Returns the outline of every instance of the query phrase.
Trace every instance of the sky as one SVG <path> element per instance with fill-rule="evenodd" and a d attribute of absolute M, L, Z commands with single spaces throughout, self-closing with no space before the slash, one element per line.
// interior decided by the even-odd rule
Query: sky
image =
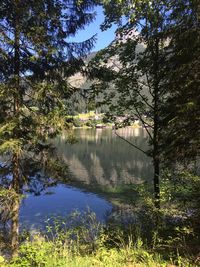
<path fill-rule="evenodd" d="M 88 39 L 94 35 L 97 34 L 97 40 L 92 51 L 98 51 L 106 47 L 107 46 L 114 40 L 115 36 L 115 31 L 117 28 L 115 25 L 106 31 L 101 32 L 100 27 L 101 24 L 104 20 L 104 16 L 102 7 L 99 6 L 95 8 L 96 16 L 96 17 L 95 21 L 85 27 L 85 30 L 78 31 L 76 37 L 73 38 L 73 41 L 80 42 Z"/>

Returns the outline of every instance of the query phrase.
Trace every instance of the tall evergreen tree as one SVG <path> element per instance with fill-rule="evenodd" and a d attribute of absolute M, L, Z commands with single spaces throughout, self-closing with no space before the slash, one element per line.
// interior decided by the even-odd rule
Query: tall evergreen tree
<path fill-rule="evenodd" d="M 93 1 L 59 0 L 2 0 L 0 3 L 0 102 L 1 106 L 0 115 L 0 152 L 4 158 L 1 165 L 1 184 L 13 189 L 19 195 L 22 191 L 22 184 L 37 174 L 33 171 L 38 169 L 39 164 L 43 169 L 43 173 L 48 167 L 52 168 L 52 161 L 50 164 L 46 155 L 50 146 L 48 143 L 49 137 L 53 137 L 61 131 L 65 126 L 64 116 L 67 111 L 65 107 L 65 100 L 71 94 L 72 88 L 68 85 L 67 78 L 72 75 L 77 71 L 80 71 L 83 64 L 81 57 L 85 56 L 91 49 L 95 40 L 94 36 L 82 43 L 69 42 L 69 38 L 73 37 L 79 29 L 84 29 L 84 27 L 94 19 L 94 14 L 92 11 Z M 15 198 L 12 205 L 12 213 L 11 240 L 13 252 L 16 252 L 18 244 L 19 218 L 19 198 Z"/>
<path fill-rule="evenodd" d="M 115 114 L 126 114 L 129 118 L 138 119 L 141 121 L 149 136 L 150 144 L 152 148 L 150 155 L 153 159 L 154 171 L 154 186 L 156 205 L 159 206 L 159 183 L 160 165 L 161 161 L 166 163 L 166 158 L 174 163 L 178 160 L 196 158 L 199 154 L 199 121 L 200 117 L 199 100 L 199 73 L 200 53 L 199 49 L 200 31 L 199 22 L 200 6 L 199 1 L 193 0 L 184 0 L 177 1 L 173 0 L 165 1 L 156 0 L 150 1 L 100 1 L 104 7 L 106 18 L 102 28 L 106 29 L 114 23 L 118 25 L 116 40 L 111 46 L 98 54 L 96 58 L 97 64 L 92 63 L 92 74 L 104 81 L 101 86 L 107 95 L 106 102 L 110 104 L 111 111 Z M 104 62 L 108 62 L 110 71 L 106 71 Z M 119 65 L 111 64 L 117 56 Z M 108 91 L 108 83 L 112 79 L 112 85 Z"/>
<path fill-rule="evenodd" d="M 163 126 L 164 132 L 163 132 L 165 143 L 169 144 L 163 150 L 165 157 L 169 161 L 174 163 L 178 161 L 182 162 L 194 159 L 199 155 L 200 149 L 200 110 L 199 106 L 200 100 L 200 15 L 200 6 L 199 1 L 191 0 L 185 0 L 183 1 L 171 1 L 172 8 L 168 24 L 169 46 L 170 52 L 167 59 L 166 86 L 169 96 L 167 101 L 163 110 L 164 111 Z"/>
<path fill-rule="evenodd" d="M 139 118 L 148 135 L 151 148 L 151 152 L 142 151 L 153 158 L 154 176 L 154 181 L 155 203 L 156 207 L 160 207 L 160 190 L 159 186 L 160 166 L 161 124 L 161 108 L 165 100 L 165 87 L 163 82 L 165 73 L 164 62 L 165 62 L 167 42 L 164 32 L 167 24 L 168 12 L 168 8 L 167 1 L 119 1 L 103 1 L 106 18 L 102 28 L 105 29 L 113 23 L 118 23 L 119 26 L 115 42 L 107 49 L 97 56 L 101 59 L 108 60 L 109 57 L 117 56 L 119 62 L 118 67 L 112 65 L 110 75 L 113 71 L 112 90 L 108 97 L 110 99 L 112 112 L 116 114 L 123 114 L 134 120 Z M 104 70 L 103 75 L 104 80 L 106 72 Z M 117 10 L 115 13 L 111 10 Z M 97 70 L 99 67 L 99 62 L 97 66 Z"/>

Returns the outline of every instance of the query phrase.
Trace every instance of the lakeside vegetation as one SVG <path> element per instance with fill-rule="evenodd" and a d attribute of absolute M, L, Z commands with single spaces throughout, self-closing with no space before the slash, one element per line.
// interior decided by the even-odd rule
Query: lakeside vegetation
<path fill-rule="evenodd" d="M 89 253 L 83 250 L 86 248 L 79 245 L 79 249 L 75 249 L 76 252 L 67 249 L 65 245 L 61 246 L 58 240 L 53 242 L 47 241 L 41 241 L 37 239 L 20 247 L 20 253 L 21 257 L 13 260 L 8 265 L 1 256 L 0 260 L 1 266 L 4 267 L 10 266 L 15 267 L 22 267 L 20 266 L 29 267 L 35 266 L 39 267 L 43 266 L 48 267 L 54 267 L 58 266 L 63 267 L 77 267 L 82 266 L 89 267 L 93 266 L 104 267 L 111 267 L 115 266 L 120 267 L 132 266 L 143 267 L 149 266 L 150 267 L 166 267 L 183 266 L 185 267 L 196 266 L 198 265 L 193 265 L 189 259 L 179 256 L 178 255 L 177 260 L 170 259 L 166 260 L 158 253 L 153 250 L 147 250 L 140 239 L 133 245 L 130 240 L 130 244 L 121 247 L 115 248 L 107 248 L 106 246 L 102 246 L 94 251 Z"/>
<path fill-rule="evenodd" d="M 115 119 L 116 120 L 115 124 L 112 119 L 108 119 L 105 113 L 95 113 L 95 111 L 91 111 L 87 113 L 80 113 L 76 115 L 66 116 L 66 120 L 69 125 L 69 127 L 76 128 L 102 128 L 106 127 L 108 128 L 121 127 L 123 126 L 119 126 L 121 122 L 122 125 L 123 123 L 126 118 L 126 116 L 116 116 Z M 130 122 L 128 126 L 126 123 L 126 127 L 129 126 L 136 127 L 134 128 L 141 127 L 142 127 L 142 123 L 138 120 L 137 120 Z M 118 126 L 116 126 L 116 122 L 118 121 Z"/>
<path fill-rule="evenodd" d="M 153 187 L 152 189 L 146 184 L 117 189 L 111 192 L 107 191 L 104 194 L 112 198 L 114 193 L 115 197 L 122 194 L 127 196 L 127 190 L 133 193 L 137 192 L 137 197 L 130 199 L 129 205 L 126 200 L 121 202 L 121 208 L 117 209 L 109 215 L 105 223 L 100 223 L 93 212 L 89 211 L 82 213 L 75 211 L 67 217 L 54 217 L 50 218 L 45 222 L 46 226 L 46 231 L 37 230 L 33 231 L 24 231 L 20 236 L 19 256 L 15 257 L 11 259 L 7 252 L 9 245 L 9 239 L 1 248 L 7 256 L 0 256 L 1 266 L 26 267 L 30 266 L 41 267 L 67 266 L 71 267 L 78 266 L 111 266 L 136 266 L 140 267 L 147 266 L 152 267 L 156 266 L 163 267 L 175 266 L 186 267 L 194 267 L 200 266 L 199 255 L 199 244 L 200 240 L 199 231 L 199 207 L 196 201 L 200 198 L 200 183 L 198 177 L 192 176 L 187 173 L 181 173 L 179 178 L 176 182 L 172 184 L 167 174 L 163 177 L 161 187 L 161 199 L 162 207 L 159 211 L 154 207 Z M 170 192 L 173 185 L 174 191 Z"/>

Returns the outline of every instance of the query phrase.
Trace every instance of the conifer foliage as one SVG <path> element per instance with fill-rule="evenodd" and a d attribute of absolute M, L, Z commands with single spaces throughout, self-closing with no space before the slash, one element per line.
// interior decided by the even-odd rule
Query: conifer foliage
<path fill-rule="evenodd" d="M 123 1 L 115 0 L 111 1 L 103 0 L 101 1 L 105 14 L 105 20 L 102 26 L 103 31 L 113 24 L 117 24 L 116 40 L 107 48 L 97 54 L 96 58 L 91 64 L 91 77 L 99 78 L 102 82 L 97 85 L 105 95 L 105 102 L 109 105 L 111 115 L 126 116 L 126 121 L 138 119 L 146 130 L 151 148 L 151 153 L 146 153 L 153 158 L 154 174 L 154 187 L 156 206 L 159 207 L 160 190 L 159 188 L 161 163 L 180 162 L 197 158 L 199 154 L 199 141 L 200 131 L 199 122 L 200 118 L 199 99 L 200 94 L 199 89 L 200 37 L 200 8 L 199 1 L 193 0 L 168 0 L 164 1 L 156 0 L 151 1 L 141 0 Z M 118 61 L 118 65 L 110 63 Z"/>
<path fill-rule="evenodd" d="M 105 11 L 106 17 L 102 28 L 107 29 L 113 23 L 117 23 L 118 27 L 115 41 L 109 48 L 97 55 L 96 62 L 114 57 L 118 57 L 118 68 L 112 66 L 109 68 L 113 73 L 112 85 L 113 89 L 110 96 L 105 89 L 105 93 L 110 100 L 111 113 L 125 116 L 126 120 L 139 120 L 142 124 L 147 133 L 151 147 L 151 151 L 143 151 L 147 155 L 152 157 L 154 172 L 153 180 L 155 196 L 155 203 L 156 207 L 160 207 L 160 190 L 159 186 L 160 166 L 160 151 L 162 126 L 161 121 L 161 108 L 165 101 L 165 87 L 163 82 L 165 77 L 165 60 L 167 43 L 166 42 L 166 37 L 164 33 L 167 23 L 168 6 L 163 4 L 164 1 L 114 1 L 102 1 Z M 133 144 L 133 146 L 141 151 L 141 149 Z M 112 13 L 114 8 L 119 11 Z M 100 78 L 105 82 L 105 77 Z M 99 64 L 95 65 L 98 69 Z"/>
<path fill-rule="evenodd" d="M 170 38 L 169 47 L 170 52 L 167 59 L 166 83 L 165 85 L 168 93 L 170 94 L 163 110 L 164 115 L 163 122 L 164 129 L 163 134 L 164 139 L 168 146 L 162 149 L 167 160 L 175 162 L 185 161 L 187 162 L 198 157 L 200 150 L 200 76 L 200 5 L 199 1 L 192 0 L 192 1 L 185 0 L 183 1 L 171 1 L 171 5 L 173 6 L 170 16 L 168 32 Z"/>
<path fill-rule="evenodd" d="M 31 177 L 35 177 L 36 173 L 39 169 L 38 165 L 42 165 L 44 174 L 47 167 L 53 168 L 53 164 L 46 155 L 49 147 L 48 141 L 49 137 L 53 137 L 66 127 L 64 117 L 67 111 L 65 105 L 65 101 L 73 91 L 67 82 L 67 77 L 82 69 L 83 62 L 80 58 L 84 56 L 92 49 L 95 40 L 95 36 L 81 43 L 71 42 L 69 41 L 76 33 L 80 29 L 84 29 L 84 27 L 94 19 L 93 6 L 92 1 L 60 0 L 2 0 L 0 3 L 0 152 L 3 157 L 1 165 L 1 185 L 9 188 L 13 188 L 18 195 L 21 192 L 23 183 L 29 181 Z M 14 252 L 18 243 L 18 214 L 19 202 L 16 197 L 12 209 L 12 246 Z M 56 164 L 56 172 L 59 168 Z"/>

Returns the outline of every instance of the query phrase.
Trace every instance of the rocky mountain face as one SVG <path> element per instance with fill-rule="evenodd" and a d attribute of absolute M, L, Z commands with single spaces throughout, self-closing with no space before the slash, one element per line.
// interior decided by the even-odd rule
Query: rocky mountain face
<path fill-rule="evenodd" d="M 69 84 L 77 89 L 77 90 L 72 97 L 69 102 L 71 108 L 71 112 L 74 113 L 79 112 L 77 113 L 87 112 L 92 109 L 92 110 L 96 109 L 96 105 L 99 100 L 103 98 L 102 94 L 96 95 L 92 93 L 91 87 L 93 83 L 98 81 L 97 79 L 93 81 L 90 80 L 80 72 L 74 75 L 68 79 Z M 108 48 L 108 52 L 104 53 L 103 58 L 99 62 L 98 66 L 110 69 L 117 72 L 123 67 L 119 60 L 119 56 L 116 52 L 115 48 L 118 41 L 117 38 Z M 93 52 L 87 56 L 84 60 L 86 65 L 91 64 L 91 60 L 95 59 L 95 56 L 99 57 L 99 53 Z M 105 104 L 104 106 L 98 106 L 99 112 L 103 112 L 108 111 L 108 107 L 107 109 Z M 138 54 L 144 50 L 144 45 L 138 45 L 136 48 Z M 114 88 L 111 82 L 109 87 L 104 90 L 113 91 L 116 96 L 116 92 L 114 92 Z M 111 51 L 115 50 L 113 54 L 109 52 L 109 48 Z M 123 39 L 122 42 L 125 43 L 127 39 Z"/>

